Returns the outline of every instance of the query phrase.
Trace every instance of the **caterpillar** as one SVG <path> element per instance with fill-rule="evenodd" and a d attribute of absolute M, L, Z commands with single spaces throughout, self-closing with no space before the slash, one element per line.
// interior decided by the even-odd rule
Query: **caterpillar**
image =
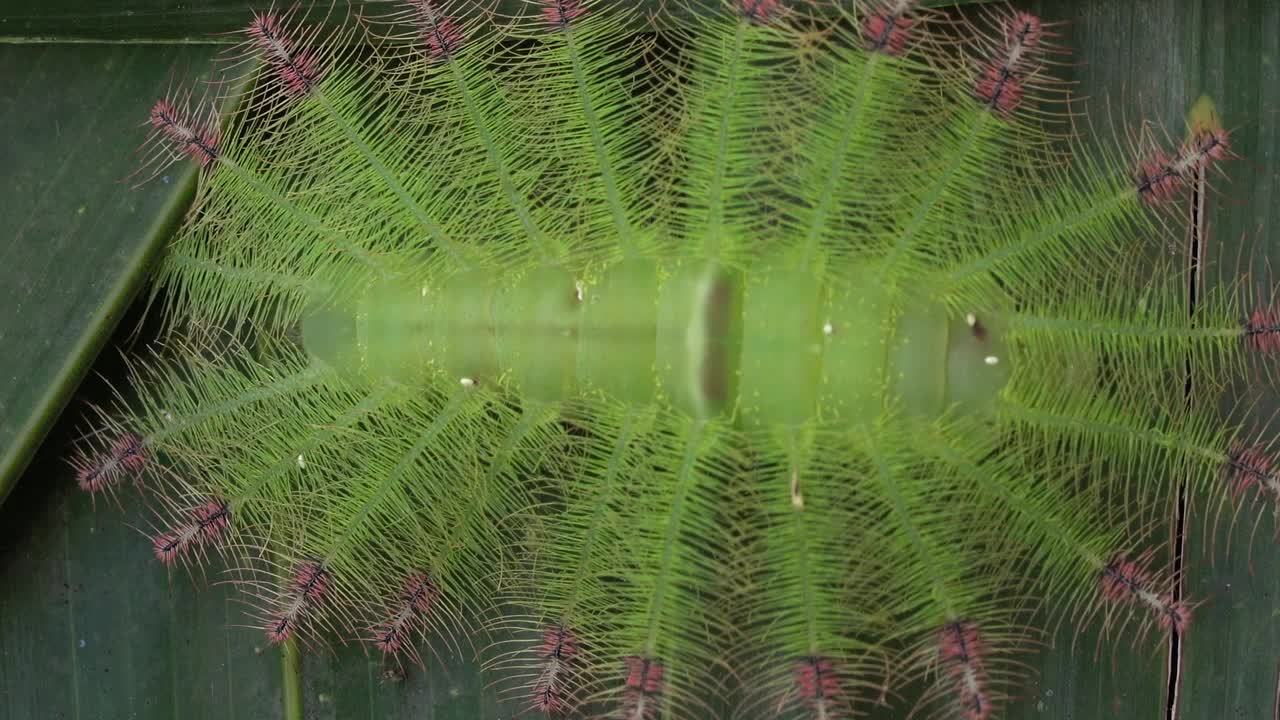
<path fill-rule="evenodd" d="M 1162 511 L 1183 491 L 1224 504 L 1275 494 L 1277 481 L 1262 431 L 1226 422 L 1217 408 L 1219 389 L 1268 361 L 1280 345 L 1273 302 L 1248 305 L 1238 285 L 1210 290 L 1188 309 L 1185 277 L 1157 251 L 1183 231 L 1179 201 L 1230 156 L 1230 136 L 1213 121 L 1193 123 L 1185 142 L 1093 149 L 1055 119 L 1071 107 L 1052 76 L 1054 29 L 1027 12 L 990 8 L 965 21 L 900 0 L 831 3 L 727 0 L 711 11 L 649 18 L 612 2 L 539 0 L 511 18 L 474 3 L 413 0 L 384 18 L 356 18 L 332 32 L 296 12 L 262 11 L 246 30 L 226 81 L 252 74 L 243 104 L 228 113 L 184 90 L 152 106 L 143 176 L 187 160 L 202 167 L 196 203 L 157 270 L 152 299 L 163 308 L 167 350 L 135 371 L 130 389 L 78 452 L 80 487 L 101 494 L 134 477 L 158 502 L 154 555 L 165 564 L 225 562 L 273 644 L 358 638 L 391 662 L 424 662 L 437 647 L 476 644 L 495 682 L 528 712 L 581 718 L 852 718 L 879 702 L 890 683 L 913 713 L 978 720 L 994 717 L 1023 677 L 1016 653 L 1035 632 L 1028 604 L 1126 639 L 1190 631 L 1194 605 L 1152 561 Z"/>

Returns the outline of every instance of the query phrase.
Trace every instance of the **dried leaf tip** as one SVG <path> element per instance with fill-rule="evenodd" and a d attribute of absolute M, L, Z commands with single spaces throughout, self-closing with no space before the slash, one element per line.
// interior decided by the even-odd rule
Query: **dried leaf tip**
<path fill-rule="evenodd" d="M 113 441 L 108 451 L 92 459 L 82 457 L 74 461 L 79 486 L 84 492 L 94 493 L 116 485 L 126 474 L 135 475 L 141 472 L 149 462 L 149 457 L 144 439 L 135 433 L 125 431 Z"/>
<path fill-rule="evenodd" d="M 901 55 L 909 43 L 911 30 L 915 23 L 908 15 L 915 5 L 914 0 L 892 0 L 869 10 L 867 17 L 862 22 L 861 29 L 864 46 L 868 50 L 894 56 Z"/>
<path fill-rule="evenodd" d="M 581 0 L 542 0 L 542 15 L 546 22 L 556 29 L 562 30 L 568 30 L 571 23 L 587 11 Z"/>
<path fill-rule="evenodd" d="M 939 659 L 954 687 L 961 716 L 967 720 L 987 720 L 991 715 L 991 703 L 987 688 L 987 677 L 984 665 L 985 649 L 976 623 L 965 619 L 944 624 L 939 635 Z"/>
<path fill-rule="evenodd" d="M 155 103 L 150 112 L 150 123 L 157 133 L 184 153 L 195 159 L 202 168 L 207 167 L 217 160 L 219 153 L 219 133 L 217 128 L 195 120 L 168 98 L 162 98 Z"/>
<path fill-rule="evenodd" d="M 460 48 L 464 39 L 463 34 L 456 21 L 439 10 L 435 3 L 430 0 L 411 0 L 410 5 L 415 11 L 416 21 L 419 36 L 426 45 L 427 56 L 433 61 L 444 62 L 450 61 Z"/>
<path fill-rule="evenodd" d="M 297 38 L 285 28 L 282 20 L 275 13 L 257 14 L 246 31 L 250 38 L 283 86 L 287 95 L 291 97 L 299 97 L 309 94 L 321 79 L 322 71 L 314 51 L 300 47 Z"/>

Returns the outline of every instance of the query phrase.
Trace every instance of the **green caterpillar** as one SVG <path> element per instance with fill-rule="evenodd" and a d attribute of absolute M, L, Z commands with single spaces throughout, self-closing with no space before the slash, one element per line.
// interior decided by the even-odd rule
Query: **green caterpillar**
<path fill-rule="evenodd" d="M 356 635 L 393 658 L 421 659 L 421 648 L 464 644 L 488 630 L 500 639 L 484 659 L 500 684 L 529 709 L 557 716 L 845 718 L 920 680 L 917 712 L 986 720 L 1016 685 L 1032 596 L 1057 614 L 1184 633 L 1193 608 L 1150 563 L 1151 527 L 1180 485 L 1216 501 L 1280 489 L 1264 450 L 1218 416 L 1216 389 L 1280 346 L 1277 310 L 1245 308 L 1232 287 L 1202 297 L 1190 316 L 1183 277 L 1146 252 L 1180 230 L 1166 207 L 1228 153 L 1228 134 L 1206 119 L 1171 151 L 1143 142 L 1133 157 L 1063 141 L 1051 119 L 1057 91 L 1045 68 L 1053 34 L 1035 16 L 1003 9 L 963 23 L 898 0 L 833 3 L 733 0 L 710 12 L 650 19 L 605 2 L 542 0 L 511 18 L 461 4 L 414 0 L 388 19 L 355 22 L 332 35 L 271 12 L 249 26 L 244 55 L 262 63 L 242 106 L 224 118 L 180 95 L 152 108 L 152 172 L 188 155 L 204 167 L 196 205 L 156 274 L 173 355 L 145 368 L 80 460 L 80 486 L 95 493 L 142 473 L 164 507 L 153 549 L 166 564 L 222 554 L 243 583 L 272 642 Z"/>

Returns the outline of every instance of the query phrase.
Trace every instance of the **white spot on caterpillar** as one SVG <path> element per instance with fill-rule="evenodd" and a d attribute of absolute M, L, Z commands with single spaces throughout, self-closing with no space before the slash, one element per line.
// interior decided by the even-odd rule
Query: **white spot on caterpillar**
<path fill-rule="evenodd" d="M 575 290 L 576 298 L 580 303 L 584 299 L 585 289 L 585 285 L 583 281 L 579 279 L 575 281 Z"/>
<path fill-rule="evenodd" d="M 160 411 L 161 417 L 167 422 L 171 422 L 174 420 L 173 416 L 167 409 L 161 408 Z"/>
<path fill-rule="evenodd" d="M 306 462 L 304 458 L 303 454 L 299 454 L 296 459 L 297 464 L 300 469 L 306 469 Z"/>
<path fill-rule="evenodd" d="M 466 377 L 460 378 L 460 384 L 465 388 L 471 388 L 475 386 L 475 382 L 472 378 Z"/>
<path fill-rule="evenodd" d="M 428 294 L 428 289 L 425 285 L 421 287 L 421 297 L 425 298 Z"/>
<path fill-rule="evenodd" d="M 993 355 L 989 355 L 985 357 L 984 362 L 989 366 L 996 366 L 999 362 L 999 358 Z"/>
<path fill-rule="evenodd" d="M 975 327 L 977 320 L 975 313 L 968 313 L 965 317 L 966 324 L 970 327 Z"/>
<path fill-rule="evenodd" d="M 834 325 L 829 321 L 823 324 L 822 330 L 824 335 L 831 336 L 834 332 Z"/>

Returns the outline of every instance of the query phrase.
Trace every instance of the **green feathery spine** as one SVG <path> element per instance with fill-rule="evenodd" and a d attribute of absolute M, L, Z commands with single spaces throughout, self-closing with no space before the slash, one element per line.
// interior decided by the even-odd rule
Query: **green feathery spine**
<path fill-rule="evenodd" d="M 1165 207 L 1228 153 L 1226 132 L 1199 121 L 1177 149 L 1140 142 L 1133 153 L 1089 150 L 1054 120 L 1064 102 L 1047 70 L 1053 32 L 1031 14 L 997 9 L 964 21 L 920 9 L 910 0 L 725 0 L 717 12 L 655 18 L 591 0 L 531 0 L 523 16 L 501 17 L 461 2 L 410 0 L 396 13 L 327 33 L 287 13 L 257 15 L 233 67 L 258 67 L 243 106 L 222 119 L 179 95 L 152 108 L 151 171 L 188 155 L 204 166 L 197 202 L 158 270 L 152 299 L 163 307 L 171 351 L 140 366 L 134 385 L 79 458 L 81 487 L 97 493 L 139 474 L 162 500 L 155 554 L 167 564 L 223 555 L 249 594 L 271 641 L 359 636 L 395 661 L 479 645 L 496 682 L 530 709 L 555 716 L 848 718 L 901 685 L 925 688 L 914 709 L 939 716 L 986 720 L 1015 688 L 1034 610 L 1142 635 L 1188 630 L 1192 607 L 1151 564 L 1162 515 L 1181 485 L 1212 503 L 1280 493 L 1267 446 L 1218 416 L 1216 390 L 1280 348 L 1280 310 L 1248 307 L 1234 288 L 1204 295 L 1190 315 L 1184 275 L 1146 259 L 1179 225 Z M 251 347 L 209 348 L 210 329 L 252 335 Z"/>

